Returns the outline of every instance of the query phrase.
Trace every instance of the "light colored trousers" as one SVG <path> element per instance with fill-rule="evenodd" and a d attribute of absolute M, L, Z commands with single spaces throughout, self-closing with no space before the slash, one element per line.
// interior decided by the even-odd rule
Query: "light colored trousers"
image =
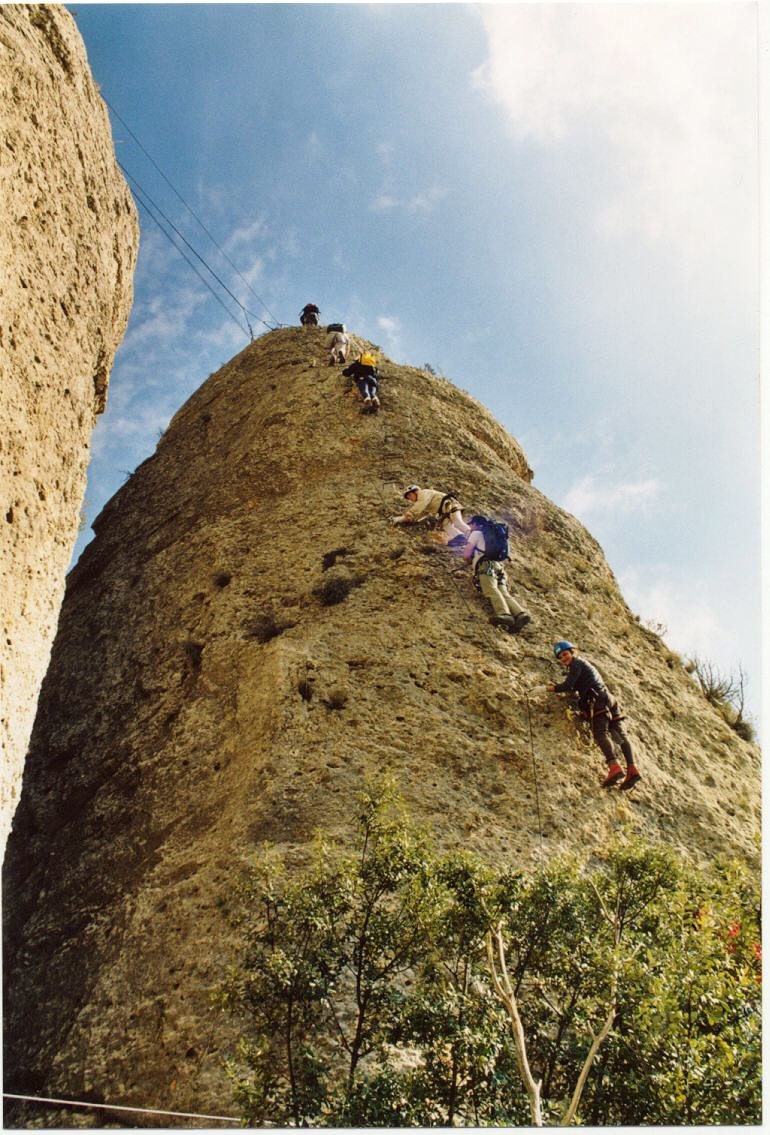
<path fill-rule="evenodd" d="M 461 534 L 467 536 L 470 532 L 470 527 L 464 522 L 461 510 L 454 510 L 449 513 L 442 516 L 441 521 L 442 530 L 449 539 Z"/>
<path fill-rule="evenodd" d="M 525 613 L 525 609 L 515 600 L 508 590 L 505 572 L 502 566 L 495 562 L 486 561 L 480 565 L 477 576 L 482 594 L 489 602 L 496 616 L 510 615 L 515 616 Z"/>

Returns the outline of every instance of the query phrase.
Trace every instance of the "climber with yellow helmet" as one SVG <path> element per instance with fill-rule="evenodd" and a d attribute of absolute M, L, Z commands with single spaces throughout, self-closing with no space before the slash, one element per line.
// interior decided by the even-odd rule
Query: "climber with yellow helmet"
<path fill-rule="evenodd" d="M 358 358 L 341 372 L 343 376 L 354 379 L 357 385 L 364 404 L 364 411 L 376 412 L 381 404 L 378 395 L 378 382 L 379 378 L 376 357 L 369 352 L 363 352 Z"/>

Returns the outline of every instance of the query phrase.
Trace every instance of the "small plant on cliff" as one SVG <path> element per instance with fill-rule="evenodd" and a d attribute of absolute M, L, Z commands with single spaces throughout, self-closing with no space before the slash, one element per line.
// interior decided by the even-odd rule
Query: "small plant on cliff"
<path fill-rule="evenodd" d="M 757 895 L 741 869 L 723 866 L 706 878 L 679 863 L 673 853 L 625 839 L 591 868 L 575 859 L 554 860 L 535 874 L 489 868 L 465 853 L 437 857 L 428 838 L 409 825 L 390 786 L 364 797 L 354 855 L 319 841 L 307 871 L 287 879 L 269 858 L 245 885 L 242 922 L 247 947 L 242 967 L 232 973 L 222 999 L 245 1023 L 238 1054 L 228 1065 L 244 1120 L 252 1126 L 516 1126 L 586 1122 L 603 1125 L 759 1122 L 761 1065 Z"/>
<path fill-rule="evenodd" d="M 746 675 L 740 662 L 736 671 L 724 675 L 709 659 L 701 659 L 696 656 L 688 662 L 687 669 L 692 675 L 708 701 L 719 710 L 725 720 L 742 739 L 751 742 L 755 741 L 755 732 L 751 721 L 744 717 Z"/>
<path fill-rule="evenodd" d="M 343 602 L 354 588 L 360 584 L 361 580 L 347 576 L 337 575 L 328 578 L 314 588 L 312 593 L 320 602 L 324 606 L 331 606 Z"/>

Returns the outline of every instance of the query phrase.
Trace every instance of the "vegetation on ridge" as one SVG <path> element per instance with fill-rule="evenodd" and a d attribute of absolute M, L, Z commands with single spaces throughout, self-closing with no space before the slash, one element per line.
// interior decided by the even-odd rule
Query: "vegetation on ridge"
<path fill-rule="evenodd" d="M 741 865 L 720 863 L 700 875 L 669 850 L 621 837 L 600 860 L 552 859 L 533 874 L 485 864 L 463 852 L 437 857 L 428 834 L 411 826 L 391 785 L 384 784 L 363 797 L 353 854 L 319 840 L 308 868 L 289 877 L 269 852 L 242 886 L 239 920 L 246 944 L 242 966 L 232 971 L 220 1000 L 244 1022 L 238 1052 L 227 1064 L 243 1119 L 253 1126 L 518 1126 L 567 1123 L 601 1125 L 759 1123 L 761 1114 L 760 956 L 757 888 Z"/>

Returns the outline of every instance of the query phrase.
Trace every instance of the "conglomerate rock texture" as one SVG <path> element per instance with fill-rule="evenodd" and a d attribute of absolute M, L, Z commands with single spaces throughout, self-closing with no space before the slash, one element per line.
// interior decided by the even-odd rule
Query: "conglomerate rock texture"
<path fill-rule="evenodd" d="M 132 276 L 139 240 L 134 204 L 116 164 L 107 113 L 90 74 L 82 40 L 69 13 L 62 6 L 6 5 L 0 7 L 0 346 L 0 569 L 2 580 L 2 637 L 0 641 L 0 739 L 3 757 L 0 775 L 0 850 L 3 846 L 20 785 L 21 770 L 64 590 L 64 576 L 78 532 L 91 435 L 97 415 L 104 409 L 111 362 L 125 329 L 132 298 Z"/>
<path fill-rule="evenodd" d="M 209 1000 L 237 948 L 225 912 L 239 872 L 266 840 L 299 863 L 316 829 L 349 833 L 361 788 L 384 769 L 394 774 L 415 819 L 433 828 L 438 846 L 472 848 L 491 860 L 529 865 L 559 849 L 599 847 L 622 825 L 702 859 L 724 852 L 752 858 L 758 822 L 757 751 L 737 737 L 701 694 L 677 657 L 630 613 L 596 542 L 580 524 L 534 489 L 524 453 L 479 403 L 444 379 L 383 359 L 382 411 L 363 416 L 357 396 L 325 361 L 322 331 L 283 329 L 264 335 L 206 381 L 174 418 L 154 455 L 139 468 L 98 518 L 95 538 L 71 572 L 6 861 L 6 1069 L 11 1091 L 228 1115 L 234 1112 L 222 1067 L 234 1028 Z M 410 481 L 457 492 L 466 508 L 507 520 L 512 536 L 511 588 L 533 614 L 533 625 L 516 638 L 492 626 L 467 566 L 427 528 L 398 529 L 387 524 Z M 599 789 L 604 765 L 557 696 L 527 700 L 527 691 L 558 676 L 549 645 L 566 634 L 596 663 L 625 706 L 644 779 L 630 796 Z M 66 1126 L 70 1116 L 50 1113 L 47 1124 Z"/>

